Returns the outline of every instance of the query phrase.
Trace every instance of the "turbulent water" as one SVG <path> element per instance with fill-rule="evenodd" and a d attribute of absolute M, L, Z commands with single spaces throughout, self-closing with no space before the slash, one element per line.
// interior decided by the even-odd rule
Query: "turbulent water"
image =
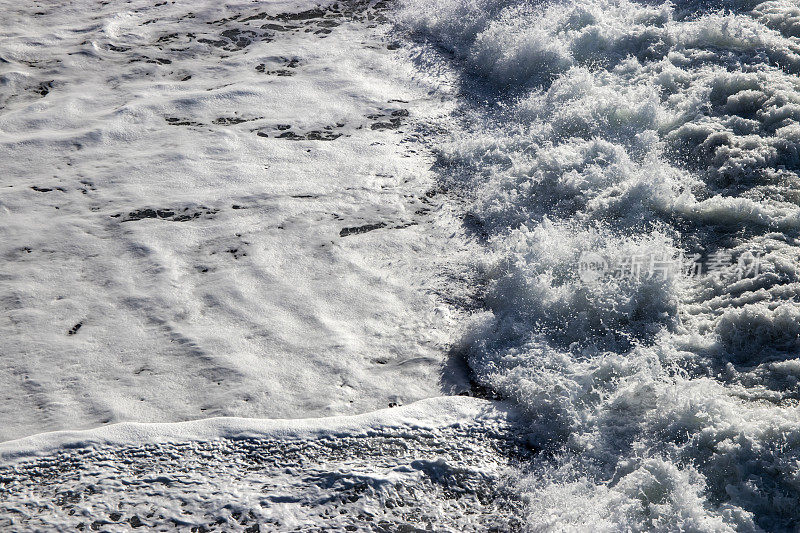
<path fill-rule="evenodd" d="M 185 530 L 550 531 L 797 531 L 800 521 L 800 5 L 787 0 L 695 2 L 460 0 L 402 0 L 398 2 L 307 2 L 157 3 L 141 0 L 132 4 L 102 3 L 84 23 L 88 2 L 8 7 L 0 57 L 0 153 L 7 182 L 1 201 L 4 296 L 1 439 L 128 421 L 180 421 L 216 415 L 268 418 L 353 414 L 446 394 L 471 392 L 486 398 L 439 398 L 354 419 L 271 422 L 240 418 L 147 426 L 119 425 L 84 433 L 46 434 L 0 444 L 0 526 L 23 530 L 61 528 Z"/>
<path fill-rule="evenodd" d="M 800 526 L 800 413 L 797 408 L 800 346 L 798 170 L 800 166 L 800 7 L 790 1 L 641 3 L 624 1 L 552 2 L 406 1 L 399 20 L 425 51 L 419 58 L 451 67 L 462 103 L 458 133 L 440 147 L 440 170 L 449 184 L 471 199 L 476 235 L 485 240 L 486 313 L 476 318 L 464 343 L 477 381 L 519 405 L 529 417 L 529 441 L 539 454 L 514 485 L 527 501 L 529 526 L 535 530 L 794 530 Z M 587 283 L 579 269 L 582 252 L 595 252 L 611 266 L 632 257 L 695 257 L 701 275 L 606 275 Z"/>

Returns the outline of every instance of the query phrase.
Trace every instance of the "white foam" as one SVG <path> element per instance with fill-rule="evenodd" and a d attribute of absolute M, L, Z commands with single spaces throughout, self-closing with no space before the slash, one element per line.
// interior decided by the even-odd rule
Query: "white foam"
<path fill-rule="evenodd" d="M 799 50 L 795 34 L 796 7 L 789 2 L 728 2 L 729 13 L 707 11 L 700 3 L 649 5 L 626 1 L 494 4 L 490 10 L 470 3 L 441 3 L 435 9 L 407 0 L 400 23 L 455 51 L 472 120 L 452 125 L 458 131 L 440 152 L 473 202 L 473 212 L 488 234 L 486 312 L 465 339 L 472 367 L 481 382 L 515 401 L 529 416 L 529 439 L 545 453 L 521 476 L 517 487 L 526 496 L 532 530 L 663 530 L 740 531 L 796 527 L 798 515 L 786 499 L 799 497 L 792 465 L 800 455 L 796 418 L 797 286 L 798 159 L 796 146 Z M 677 254 L 680 250 L 707 259 L 714 252 L 730 253 L 730 262 L 719 275 L 690 279 L 582 282 L 576 273 L 581 252 L 596 252 L 612 263 L 650 253 Z M 737 258 L 759 253 L 761 269 L 748 278 L 737 279 Z M 439 22 L 458 15 L 458 26 Z"/>
<path fill-rule="evenodd" d="M 381 12 L 369 3 L 350 13 L 291 15 L 318 7 L 316 2 L 180 2 L 157 5 L 147 0 L 126 4 L 4 5 L 0 98 L 0 164 L 4 176 L 0 236 L 7 319 L 0 323 L 0 352 L 10 355 L 0 367 L 0 440 L 59 429 L 81 429 L 122 421 L 178 421 L 216 416 L 301 417 L 359 413 L 449 392 L 438 376 L 459 318 L 435 294 L 443 284 L 444 264 L 454 260 L 465 271 L 467 246 L 447 207 L 425 193 L 434 186 L 431 156 L 424 150 L 414 124 L 443 111 L 430 108 L 428 87 L 401 52 L 390 50 L 386 26 L 371 28 L 361 19 Z"/>
<path fill-rule="evenodd" d="M 316 439 L 341 435 L 357 436 L 388 430 L 402 430 L 410 433 L 427 431 L 467 423 L 482 423 L 491 424 L 493 419 L 508 416 L 507 406 L 469 397 L 457 396 L 427 399 L 397 408 L 383 409 L 360 415 L 301 419 L 270 419 L 218 417 L 193 421 L 169 423 L 144 423 L 128 422 L 113 424 L 89 430 L 44 433 L 0 443 L 0 458 L 3 462 L 28 461 L 37 457 L 45 457 L 61 450 L 71 450 L 126 446 L 133 447 L 156 443 L 211 441 L 223 439 Z"/>

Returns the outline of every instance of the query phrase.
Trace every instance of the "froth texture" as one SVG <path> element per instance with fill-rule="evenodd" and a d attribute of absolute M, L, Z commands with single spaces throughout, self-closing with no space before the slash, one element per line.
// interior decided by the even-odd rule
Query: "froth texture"
<path fill-rule="evenodd" d="M 684 2 L 658 4 L 599 0 L 584 2 L 420 2 L 406 0 L 398 21 L 425 45 L 433 45 L 453 71 L 465 100 L 455 134 L 439 151 L 445 178 L 468 198 L 487 252 L 481 264 L 487 281 L 485 314 L 477 317 L 464 342 L 475 376 L 486 386 L 515 401 L 528 413 L 530 441 L 541 452 L 515 484 L 529 499 L 529 524 L 533 530 L 745 530 L 797 528 L 800 515 L 790 502 L 800 497 L 800 485 L 792 467 L 800 458 L 796 400 L 798 330 L 798 195 L 800 108 L 798 7 L 789 2 L 726 2 L 723 7 Z M 577 270 L 582 252 L 592 251 L 614 265 L 630 257 L 695 256 L 705 269 L 703 275 L 608 277 L 587 284 Z"/>

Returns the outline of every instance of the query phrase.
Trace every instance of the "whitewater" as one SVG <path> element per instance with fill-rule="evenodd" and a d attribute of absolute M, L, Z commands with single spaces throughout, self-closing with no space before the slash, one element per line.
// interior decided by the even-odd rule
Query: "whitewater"
<path fill-rule="evenodd" d="M 3 316 L 0 326 L 0 527 L 10 530 L 487 531 L 796 531 L 800 526 L 800 78 L 800 5 L 790 1 L 642 1 L 402 0 L 398 2 L 78 2 L 3 6 L 0 36 L 0 234 Z M 655 275 L 656 262 L 676 267 Z"/>

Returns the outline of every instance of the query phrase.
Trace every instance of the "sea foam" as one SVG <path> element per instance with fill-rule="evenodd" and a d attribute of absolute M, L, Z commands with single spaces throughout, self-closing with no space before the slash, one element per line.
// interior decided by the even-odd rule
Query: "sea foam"
<path fill-rule="evenodd" d="M 450 125 L 456 134 L 439 148 L 444 178 L 472 200 L 472 212 L 485 235 L 486 312 L 476 316 L 464 341 L 476 380 L 517 404 L 528 414 L 528 437 L 539 457 L 522 469 L 514 485 L 527 500 L 532 530 L 779 530 L 797 527 L 800 516 L 792 503 L 800 494 L 795 465 L 800 458 L 800 428 L 797 423 L 798 275 L 798 134 L 800 127 L 798 8 L 789 2 L 641 3 L 619 0 L 579 2 L 428 2 L 405 0 L 398 23 L 428 46 L 448 52 L 441 58 L 457 73 L 464 98 L 462 115 Z M 612 265 L 634 257 L 695 255 L 706 268 L 702 275 L 605 277 L 590 284 L 579 278 L 578 265 L 582 252 L 596 252 Z"/>

